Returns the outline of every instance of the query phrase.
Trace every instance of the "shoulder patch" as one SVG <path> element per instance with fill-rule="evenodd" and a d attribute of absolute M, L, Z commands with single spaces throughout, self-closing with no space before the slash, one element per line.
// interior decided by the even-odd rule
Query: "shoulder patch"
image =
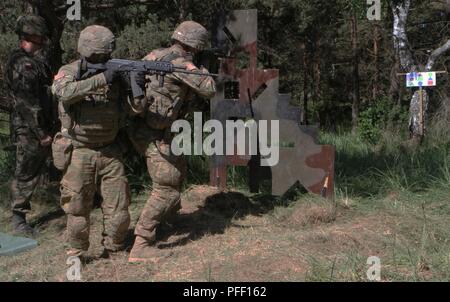
<path fill-rule="evenodd" d="M 65 77 L 65 75 L 64 71 L 60 70 L 62 71 L 57 72 L 59 73 L 55 75 L 54 80 L 55 81 L 57 81 Z"/>
<path fill-rule="evenodd" d="M 155 61 L 157 59 L 154 53 L 155 52 L 152 52 L 148 54 L 143 60 Z"/>

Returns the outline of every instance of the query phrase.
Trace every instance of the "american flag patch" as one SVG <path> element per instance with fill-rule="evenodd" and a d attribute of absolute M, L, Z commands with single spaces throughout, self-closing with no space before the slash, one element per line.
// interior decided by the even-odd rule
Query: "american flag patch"
<path fill-rule="evenodd" d="M 55 75 L 54 80 L 55 81 L 57 81 L 65 77 L 65 75 L 63 71 L 59 71 L 61 72 L 57 72 L 59 73 Z"/>

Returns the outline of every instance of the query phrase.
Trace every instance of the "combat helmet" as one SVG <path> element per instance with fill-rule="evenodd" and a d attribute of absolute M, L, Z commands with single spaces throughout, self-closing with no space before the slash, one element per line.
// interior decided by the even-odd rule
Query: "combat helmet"
<path fill-rule="evenodd" d="M 78 53 L 84 57 L 88 58 L 95 54 L 102 54 L 109 55 L 114 51 L 115 47 L 115 37 L 113 33 L 107 28 L 103 26 L 95 25 L 86 27 L 83 31 L 81 31 L 78 43 Z"/>
<path fill-rule="evenodd" d="M 42 17 L 35 15 L 25 15 L 27 16 L 22 16 L 17 19 L 16 33 L 20 36 L 30 35 L 30 36 L 34 35 L 44 37 L 48 37 L 49 33 L 48 28 L 45 21 Z"/>
<path fill-rule="evenodd" d="M 195 49 L 200 50 L 204 49 L 208 43 L 208 36 L 209 38 L 208 32 L 203 26 L 196 22 L 192 21 L 185 21 L 178 26 L 172 35 L 172 39 Z"/>

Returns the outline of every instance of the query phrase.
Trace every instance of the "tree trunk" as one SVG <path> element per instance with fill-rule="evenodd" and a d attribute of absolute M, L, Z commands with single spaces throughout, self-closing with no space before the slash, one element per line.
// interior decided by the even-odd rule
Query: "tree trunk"
<path fill-rule="evenodd" d="M 302 51 L 301 55 L 303 64 L 303 107 L 301 119 L 301 124 L 306 125 L 308 125 L 308 58 L 306 48 L 306 43 L 302 42 L 300 46 L 300 48 Z"/>
<path fill-rule="evenodd" d="M 63 20 L 55 11 L 55 6 L 51 4 L 51 0 L 50 3 L 46 2 L 39 8 L 39 14 L 46 20 L 49 25 L 51 42 L 51 49 L 50 51 L 52 60 L 51 61 L 51 65 L 52 69 L 55 74 L 62 64 L 62 57 L 63 51 L 60 42 L 64 28 Z"/>
<path fill-rule="evenodd" d="M 416 90 L 413 95 L 410 106 L 410 113 L 409 126 L 410 134 L 411 138 L 419 142 L 423 139 L 425 132 L 426 127 L 427 111 L 428 107 L 429 99 L 427 91 L 424 88 L 422 91 Z"/>
<path fill-rule="evenodd" d="M 439 57 L 450 50 L 450 41 L 449 39 L 446 43 L 437 49 L 433 51 L 428 60 L 426 67 L 426 71 L 430 71 L 432 70 L 435 63 Z"/>
<path fill-rule="evenodd" d="M 415 92 L 412 99 L 410 109 L 410 129 L 413 138 L 417 137 L 420 139 L 424 138 L 427 123 L 429 103 L 429 95 L 426 89 L 423 89 L 422 94 L 422 100 L 420 97 L 420 90 Z M 434 65 L 438 58 L 450 50 L 450 39 L 445 44 L 433 51 L 428 60 L 426 67 L 426 71 L 430 71 L 433 69 Z"/>
<path fill-rule="evenodd" d="M 393 59 L 394 63 L 391 69 L 390 76 L 390 80 L 389 97 L 392 103 L 397 103 L 398 106 L 401 106 L 401 97 L 400 81 L 400 77 L 397 75 L 400 71 L 399 61 L 398 57 L 394 53 L 394 57 Z"/>
<path fill-rule="evenodd" d="M 352 79 L 353 89 L 352 98 L 353 96 L 352 111 L 352 133 L 355 135 L 357 131 L 359 113 L 360 97 L 360 89 L 359 84 L 360 80 L 359 75 L 359 60 L 358 39 L 358 35 L 357 18 L 355 12 L 351 19 L 351 31 L 353 59 L 352 58 L 353 68 Z"/>
<path fill-rule="evenodd" d="M 180 13 L 179 14 L 179 19 L 180 23 L 186 20 L 187 17 L 189 13 L 189 7 L 188 0 L 180 0 L 179 9 Z"/>
<path fill-rule="evenodd" d="M 393 23 L 393 36 L 394 48 L 399 59 L 400 67 L 405 71 L 414 71 L 416 67 L 412 54 L 406 32 L 406 24 L 409 12 L 411 0 L 395 1 L 391 0 L 391 4 L 394 18 Z"/>
<path fill-rule="evenodd" d="M 313 67 L 312 65 L 313 71 L 313 94 L 314 102 L 317 104 L 321 99 L 321 81 L 320 58 L 320 47 L 321 41 L 320 32 L 316 31 L 314 35 L 314 46 Z M 325 121 L 323 114 L 324 113 L 319 113 L 319 121 L 320 125 L 324 125 Z"/>
<path fill-rule="evenodd" d="M 407 72 L 414 72 L 417 68 L 411 52 L 406 32 L 406 24 L 409 12 L 410 4 L 411 4 L 410 0 L 397 1 L 391 0 L 391 6 L 393 14 L 393 39 L 395 52 L 398 58 L 401 69 Z M 409 129 L 411 138 L 417 141 L 421 141 L 424 134 L 424 116 L 426 105 L 422 104 L 421 100 L 419 96 L 419 91 L 416 90 L 414 93 L 410 103 L 410 108 Z"/>
<path fill-rule="evenodd" d="M 379 49 L 381 36 L 380 35 L 380 28 L 379 24 L 375 24 L 374 28 L 373 37 L 373 54 L 374 74 L 373 78 L 372 95 L 372 100 L 375 101 L 377 100 L 380 93 L 380 88 L 379 81 L 380 83 L 379 61 Z"/>
<path fill-rule="evenodd" d="M 416 64 L 411 53 L 406 33 L 406 23 L 410 6 L 410 0 L 398 1 L 391 0 L 391 6 L 394 18 L 393 27 L 393 35 L 394 47 L 400 62 L 400 64 L 404 71 L 413 72 L 417 69 Z M 425 134 L 427 114 L 429 103 L 429 96 L 426 90 L 416 90 L 413 95 L 410 105 L 410 112 L 409 127 L 411 138 L 418 141 L 422 140 Z M 450 40 L 434 51 L 431 54 L 426 65 L 426 71 L 431 71 L 437 59 L 445 53 L 450 50 Z M 422 93 L 422 99 L 420 96 Z"/>

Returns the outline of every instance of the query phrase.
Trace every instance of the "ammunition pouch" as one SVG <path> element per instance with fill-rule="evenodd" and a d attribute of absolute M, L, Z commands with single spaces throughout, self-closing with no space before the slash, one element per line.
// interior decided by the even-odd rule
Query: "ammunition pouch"
<path fill-rule="evenodd" d="M 61 133 L 57 133 L 54 138 L 52 145 L 52 152 L 54 165 L 57 169 L 61 171 L 65 171 L 70 164 L 73 150 L 73 144 L 71 139 L 66 137 Z"/>

